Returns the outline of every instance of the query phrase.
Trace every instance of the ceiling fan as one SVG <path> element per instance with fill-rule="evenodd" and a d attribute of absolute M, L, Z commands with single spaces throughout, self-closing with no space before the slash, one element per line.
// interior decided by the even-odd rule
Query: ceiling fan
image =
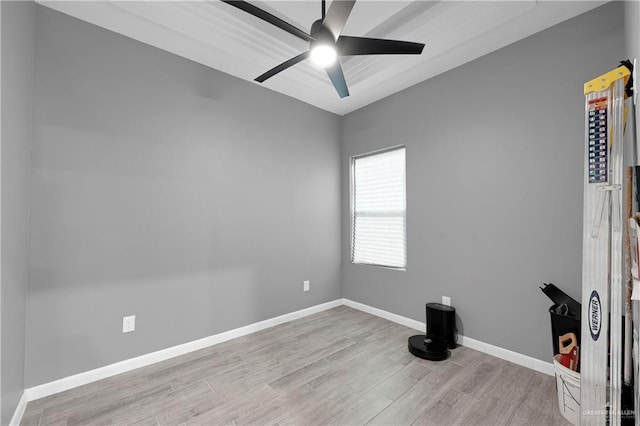
<path fill-rule="evenodd" d="M 255 81 L 262 83 L 271 77 L 308 58 L 313 62 L 325 69 L 340 98 L 349 97 L 349 92 L 338 56 L 395 54 L 421 54 L 424 47 L 424 43 L 418 43 L 384 39 L 345 36 L 341 33 L 356 1 L 334 0 L 327 11 L 325 5 L 325 0 L 321 1 L 322 18 L 313 23 L 308 33 L 281 19 L 243 0 L 220 0 L 244 11 L 310 43 L 308 51 L 304 52 L 288 60 L 257 77 Z"/>

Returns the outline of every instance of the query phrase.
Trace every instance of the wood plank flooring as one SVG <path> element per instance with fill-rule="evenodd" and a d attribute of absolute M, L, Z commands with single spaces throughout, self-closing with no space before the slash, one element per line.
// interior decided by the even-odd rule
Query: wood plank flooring
<path fill-rule="evenodd" d="M 464 347 L 453 350 L 451 359 L 441 362 L 431 362 L 414 357 L 407 351 L 407 338 L 416 331 L 345 306 L 329 310 L 179 357 L 28 403 L 21 425 L 27 426 L 64 425 L 315 425 L 323 424 L 344 425 L 562 425 L 567 424 L 558 411 L 554 378 Z"/>

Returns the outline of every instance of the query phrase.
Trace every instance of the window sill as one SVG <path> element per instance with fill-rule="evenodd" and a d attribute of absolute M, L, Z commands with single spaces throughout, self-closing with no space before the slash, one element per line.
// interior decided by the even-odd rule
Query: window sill
<path fill-rule="evenodd" d="M 382 265 L 372 264 L 363 263 L 351 262 L 352 265 L 361 266 L 367 266 L 379 268 L 389 270 L 395 271 L 406 272 L 406 267 L 401 268 L 399 267 L 394 267 Z"/>

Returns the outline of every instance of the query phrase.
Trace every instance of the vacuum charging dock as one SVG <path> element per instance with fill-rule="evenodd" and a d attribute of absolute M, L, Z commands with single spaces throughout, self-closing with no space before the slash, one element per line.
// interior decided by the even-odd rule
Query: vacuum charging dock
<path fill-rule="evenodd" d="M 437 303 L 428 303 L 426 306 L 426 335 L 417 335 L 411 336 L 408 340 L 408 349 L 414 355 L 421 358 L 434 361 L 439 361 L 447 359 L 450 355 L 450 349 L 455 349 L 456 343 L 455 308 Z"/>

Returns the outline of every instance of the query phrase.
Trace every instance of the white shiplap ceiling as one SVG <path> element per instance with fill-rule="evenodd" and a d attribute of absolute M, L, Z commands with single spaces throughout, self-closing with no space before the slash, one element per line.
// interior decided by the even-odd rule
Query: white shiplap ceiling
<path fill-rule="evenodd" d="M 387 38 L 426 43 L 422 55 L 350 57 L 341 58 L 351 96 L 343 99 L 339 98 L 324 71 L 305 61 L 267 80 L 263 86 L 334 113 L 343 115 L 556 24 L 601 5 L 607 1 L 456 1 L 360 0 L 356 4 L 343 31 L 345 35 Z M 254 83 L 254 78 L 282 62 L 308 49 L 307 42 L 220 1 L 94 1 L 38 1 L 43 5 Z M 256 5 L 306 31 L 320 15 L 320 0 L 298 1 L 251 1 Z"/>

